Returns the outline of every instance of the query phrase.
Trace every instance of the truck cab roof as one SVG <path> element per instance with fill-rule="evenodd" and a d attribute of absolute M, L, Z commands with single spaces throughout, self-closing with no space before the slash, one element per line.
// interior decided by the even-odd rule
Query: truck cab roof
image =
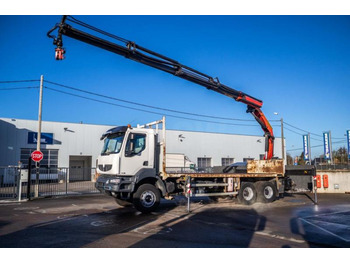
<path fill-rule="evenodd" d="M 113 134 L 120 133 L 125 133 L 127 131 L 128 127 L 129 126 L 117 126 L 119 127 L 115 127 L 108 130 L 101 136 L 100 140 L 102 140 L 106 137 Z"/>

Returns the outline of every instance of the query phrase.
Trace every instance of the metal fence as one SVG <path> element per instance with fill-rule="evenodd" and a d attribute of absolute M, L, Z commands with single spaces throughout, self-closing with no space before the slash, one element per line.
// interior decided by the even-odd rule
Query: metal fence
<path fill-rule="evenodd" d="M 17 197 L 18 191 L 18 181 L 19 175 L 18 168 L 16 167 L 0 167 L 0 200 L 3 199 L 12 199 Z"/>
<path fill-rule="evenodd" d="M 30 179 L 28 179 L 28 169 L 23 169 L 16 167 L 0 167 L 0 200 L 7 200 L 11 199 L 15 200 L 19 200 L 38 197 L 45 197 L 71 195 L 78 195 L 96 193 L 100 193 L 94 186 L 96 178 L 95 168 L 34 168 L 30 169 Z"/>

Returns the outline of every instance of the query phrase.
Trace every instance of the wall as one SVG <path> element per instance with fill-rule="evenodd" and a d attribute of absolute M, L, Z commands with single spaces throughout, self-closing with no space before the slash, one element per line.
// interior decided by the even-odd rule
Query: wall
<path fill-rule="evenodd" d="M 71 123 L 56 122 L 42 121 L 42 133 L 54 133 L 53 137 L 54 141 L 52 145 L 46 145 L 42 144 L 41 149 L 58 149 L 58 167 L 69 167 L 69 156 L 92 156 L 92 166 L 95 166 L 96 158 L 100 152 L 103 144 L 100 138 L 103 133 L 112 127 L 111 126 L 95 125 Z M 16 165 L 20 159 L 20 152 L 21 148 L 36 148 L 36 145 L 32 144 L 28 144 L 28 132 L 37 132 L 38 128 L 38 122 L 34 120 L 27 120 L 0 118 L 0 166 Z"/>
<path fill-rule="evenodd" d="M 345 171 L 341 170 L 328 170 L 330 171 L 322 170 L 318 170 L 316 175 L 321 175 L 322 187 L 322 188 L 318 188 L 317 191 L 319 193 L 341 193 L 350 192 L 350 172 L 349 170 Z M 329 186 L 328 188 L 323 188 L 323 180 L 322 177 L 325 174 L 329 175 L 328 176 Z M 335 189 L 335 184 L 339 185 L 339 189 Z"/>
<path fill-rule="evenodd" d="M 168 130 L 166 134 L 167 142 L 166 148 L 168 152 L 175 153 L 183 153 L 189 157 L 191 161 L 197 163 L 197 157 L 208 157 L 212 158 L 212 166 L 221 166 L 221 158 L 234 158 L 234 162 L 242 162 L 244 158 L 253 158 L 259 161 L 260 154 L 264 154 L 265 148 L 265 140 L 263 136 L 253 136 L 229 134 L 210 133 L 175 130 Z M 276 156 L 281 158 L 281 138 L 276 138 L 274 147 L 275 155 Z"/>

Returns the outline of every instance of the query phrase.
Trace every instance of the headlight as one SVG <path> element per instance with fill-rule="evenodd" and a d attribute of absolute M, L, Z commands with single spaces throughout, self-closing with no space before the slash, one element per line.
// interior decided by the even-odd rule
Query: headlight
<path fill-rule="evenodd" d="M 115 179 L 111 179 L 110 178 L 109 183 L 118 184 L 120 183 L 120 178 L 113 178 Z"/>

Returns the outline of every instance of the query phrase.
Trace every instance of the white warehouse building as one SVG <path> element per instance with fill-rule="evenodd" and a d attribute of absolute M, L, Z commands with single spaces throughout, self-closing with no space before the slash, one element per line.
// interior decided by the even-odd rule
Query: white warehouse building
<path fill-rule="evenodd" d="M 217 166 L 226 165 L 235 162 L 240 162 L 250 159 L 262 159 L 265 147 L 265 141 L 263 136 L 255 136 L 188 131 L 174 130 L 166 130 L 166 147 L 167 153 L 180 153 L 184 154 L 199 167 Z M 103 133 L 115 126 L 72 123 L 42 121 L 41 151 L 44 153 L 44 158 L 40 164 L 47 167 L 92 168 L 96 167 L 96 159 L 101 151 L 103 144 L 100 138 Z M 4 118 L 0 118 L 0 166 L 18 165 L 19 162 L 27 165 L 30 153 L 36 149 L 36 141 L 38 126 L 38 121 Z M 275 157 L 282 158 L 281 142 L 281 138 L 276 138 L 274 147 Z"/>

